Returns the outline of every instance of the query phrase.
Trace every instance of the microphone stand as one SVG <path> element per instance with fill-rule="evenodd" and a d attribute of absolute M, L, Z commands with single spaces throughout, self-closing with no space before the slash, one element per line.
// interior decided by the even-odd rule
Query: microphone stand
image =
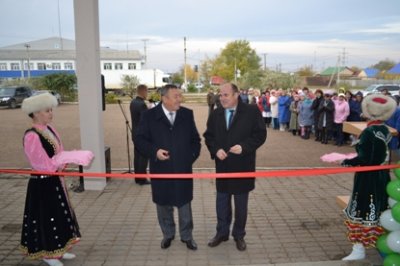
<path fill-rule="evenodd" d="M 131 164 L 130 147 L 129 143 L 130 139 L 130 132 L 132 135 L 132 130 L 130 126 L 129 121 L 121 104 L 121 100 L 116 101 L 118 102 L 120 109 L 123 115 L 125 120 L 126 130 L 126 143 L 127 147 L 128 165 L 128 171 L 124 173 L 132 173 L 131 168 Z"/>

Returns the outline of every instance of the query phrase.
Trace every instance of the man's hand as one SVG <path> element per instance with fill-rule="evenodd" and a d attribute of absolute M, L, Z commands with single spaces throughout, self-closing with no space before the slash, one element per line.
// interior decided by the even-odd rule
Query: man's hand
<path fill-rule="evenodd" d="M 168 160 L 170 158 L 169 153 L 167 150 L 159 149 L 157 152 L 157 159 L 161 161 Z"/>
<path fill-rule="evenodd" d="M 216 156 L 219 160 L 223 161 L 222 160 L 226 159 L 228 155 L 227 154 L 223 149 L 219 149 L 216 154 Z"/>
<path fill-rule="evenodd" d="M 232 146 L 229 151 L 231 153 L 236 154 L 238 155 L 242 153 L 242 149 L 241 145 L 237 144 L 237 145 Z"/>

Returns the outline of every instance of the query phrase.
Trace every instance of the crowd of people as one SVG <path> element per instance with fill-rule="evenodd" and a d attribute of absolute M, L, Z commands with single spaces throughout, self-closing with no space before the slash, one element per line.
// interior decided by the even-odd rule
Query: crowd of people
<path fill-rule="evenodd" d="M 343 123 L 347 121 L 350 122 L 358 122 L 365 121 L 362 112 L 361 105 L 364 97 L 360 91 L 354 94 L 350 91 L 343 90 L 339 93 L 332 90 L 326 90 L 316 89 L 313 93 L 308 87 L 284 90 L 267 88 L 263 91 L 256 89 L 240 90 L 240 99 L 244 103 L 257 105 L 264 119 L 266 126 L 278 131 L 289 131 L 295 136 L 299 136 L 303 139 L 310 139 L 313 133 L 316 141 L 326 144 L 331 143 L 337 146 L 348 144 L 354 145 L 357 141 L 356 137 L 350 134 L 343 132 Z M 209 114 L 218 104 L 218 94 L 210 91 L 207 96 L 207 100 L 209 107 Z M 386 123 L 400 131 L 400 121 L 398 112 L 395 113 Z M 391 149 L 397 149 L 397 140 L 394 139 L 391 144 Z M 383 91 L 383 95 L 389 95 L 389 91 Z"/>

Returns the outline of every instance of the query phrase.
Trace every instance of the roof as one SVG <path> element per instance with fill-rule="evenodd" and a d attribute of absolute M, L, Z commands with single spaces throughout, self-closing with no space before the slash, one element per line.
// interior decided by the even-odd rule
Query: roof
<path fill-rule="evenodd" d="M 396 65 L 387 72 L 389 74 L 393 74 L 397 75 L 400 74 L 400 63 Z"/>
<path fill-rule="evenodd" d="M 320 75 L 321 76 L 328 76 L 339 73 L 339 74 L 344 75 L 353 75 L 353 71 L 350 69 L 346 67 L 328 67 L 328 68 L 321 72 Z"/>
<path fill-rule="evenodd" d="M 378 75 L 380 71 L 378 69 L 374 68 L 368 68 L 364 69 L 364 71 L 368 78 L 372 78 L 377 76 Z"/>
<path fill-rule="evenodd" d="M 212 76 L 210 80 L 210 84 L 213 85 L 220 85 L 224 83 L 225 82 L 223 78 L 219 76 Z"/>
<path fill-rule="evenodd" d="M 75 50 L 75 42 L 72 40 L 63 38 L 55 37 L 51 37 L 49 38 L 33 41 L 21 43 L 16 44 L 3 47 L 0 47 L 1 50 L 5 49 L 8 50 L 26 50 L 28 45 L 30 50 L 60 50 L 61 48 L 64 50 Z"/>
<path fill-rule="evenodd" d="M 29 42 L 2 47 L 0 49 L 0 60 L 26 60 L 28 57 L 28 50 L 30 60 L 75 60 L 76 56 L 75 47 L 75 41 L 56 37 L 55 37 L 45 39 Z M 103 60 L 142 60 L 142 56 L 138 50 L 117 50 L 104 47 L 101 47 L 100 52 L 100 58 Z M 25 46 L 29 44 L 29 48 Z"/>

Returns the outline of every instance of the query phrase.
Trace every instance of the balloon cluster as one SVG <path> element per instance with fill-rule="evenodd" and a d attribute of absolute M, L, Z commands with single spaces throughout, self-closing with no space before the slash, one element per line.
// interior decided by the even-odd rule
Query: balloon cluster
<path fill-rule="evenodd" d="M 397 179 L 389 182 L 386 188 L 386 190 L 389 196 L 388 203 L 391 209 L 388 209 L 383 212 L 380 217 L 380 223 L 388 232 L 380 236 L 376 242 L 376 246 L 384 258 L 384 266 L 400 266 L 400 168 L 394 169 L 394 173 Z"/>

